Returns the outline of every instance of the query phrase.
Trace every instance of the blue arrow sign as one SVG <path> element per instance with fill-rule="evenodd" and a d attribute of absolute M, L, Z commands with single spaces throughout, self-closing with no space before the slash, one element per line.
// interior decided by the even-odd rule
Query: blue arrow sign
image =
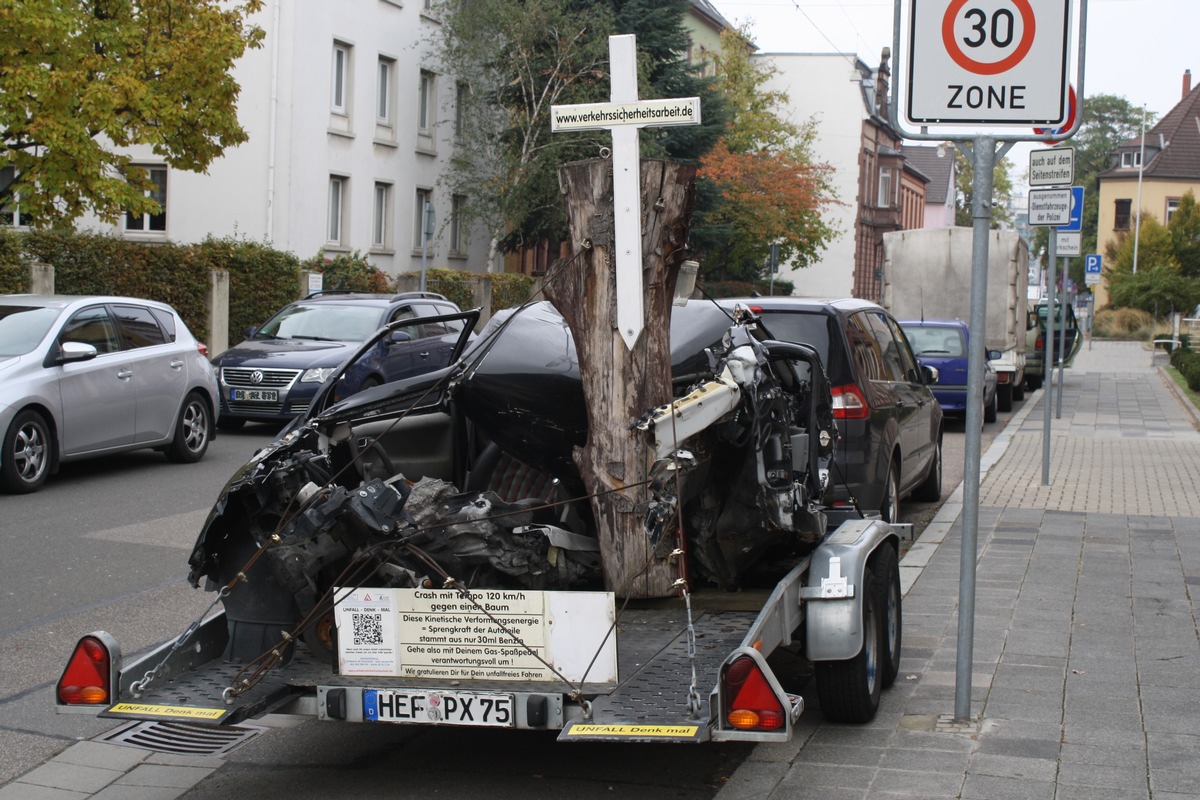
<path fill-rule="evenodd" d="M 1084 202 L 1084 187 L 1075 186 L 1071 187 L 1072 195 L 1072 201 L 1070 213 L 1070 222 L 1057 228 L 1058 232 L 1081 232 L 1082 215 Z"/>

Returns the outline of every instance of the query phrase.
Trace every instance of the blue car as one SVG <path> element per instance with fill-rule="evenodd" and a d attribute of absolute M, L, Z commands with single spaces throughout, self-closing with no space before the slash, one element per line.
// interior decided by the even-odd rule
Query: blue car
<path fill-rule="evenodd" d="M 337 387 L 337 395 L 344 397 L 369 387 L 447 367 L 463 325 L 462 320 L 440 320 L 441 316 L 459 314 L 460 308 L 440 294 L 415 292 L 393 295 L 350 292 L 319 292 L 286 306 L 261 326 L 246 331 L 246 340 L 213 358 L 221 389 L 217 425 L 226 430 L 240 428 L 247 420 L 282 424 L 306 412 L 319 387 L 366 339 L 385 325 L 422 317 L 419 324 L 397 327 L 360 361 L 358 370 Z"/>
<path fill-rule="evenodd" d="M 963 321 L 900 321 L 899 324 L 920 363 L 938 370 L 938 380 L 932 392 L 946 415 L 965 418 L 967 409 L 967 396 L 969 327 Z M 997 413 L 997 375 L 989 360 L 999 353 L 989 352 L 985 365 L 983 400 L 983 418 L 986 423 L 995 422 Z"/>

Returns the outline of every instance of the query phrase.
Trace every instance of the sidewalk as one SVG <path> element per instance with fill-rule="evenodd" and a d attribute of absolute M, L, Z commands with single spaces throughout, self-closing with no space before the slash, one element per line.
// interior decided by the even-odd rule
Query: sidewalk
<path fill-rule="evenodd" d="M 954 724 L 961 489 L 955 491 L 900 564 L 905 593 L 902 666 L 896 685 L 884 693 L 879 714 L 869 726 L 826 725 L 812 696 L 792 743 L 758 746 L 717 795 L 717 800 L 964 798 L 978 800 L 1159 800 L 1200 797 L 1200 643 L 1191 591 L 1200 584 L 1200 440 L 1193 413 L 1178 399 L 1140 344 L 1093 342 L 1065 373 L 1062 419 L 1052 419 L 1050 485 L 1041 486 L 1044 392 L 1033 393 L 983 456 L 978 531 L 978 559 L 971 723 Z M 96 742 L 81 742 L 0 789 L 0 800 L 172 800 L 222 765 L 220 758 L 180 758 Z"/>
<path fill-rule="evenodd" d="M 878 717 L 868 726 L 826 725 L 815 708 L 803 715 L 795 740 L 785 745 L 758 747 L 716 797 L 720 799 L 967 798 L 974 800 L 1118 800 L 1200 798 L 1200 647 L 1192 588 L 1200 585 L 1200 441 L 1193 413 L 1176 395 L 1141 344 L 1098 342 L 1084 348 L 1065 375 L 1061 419 L 1052 419 L 1050 483 L 1042 486 L 1044 390 L 1033 394 L 983 457 L 978 530 L 978 563 L 970 725 L 954 725 L 961 486 L 901 562 L 905 587 L 903 660 L 897 684 L 885 692 Z"/>

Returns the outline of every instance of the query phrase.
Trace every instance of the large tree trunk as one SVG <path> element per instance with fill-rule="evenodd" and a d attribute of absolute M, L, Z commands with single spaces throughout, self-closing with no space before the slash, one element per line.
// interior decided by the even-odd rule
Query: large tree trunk
<path fill-rule="evenodd" d="M 607 588 L 622 597 L 659 597 L 671 595 L 677 569 L 664 558 L 656 557 L 643 525 L 649 493 L 646 484 L 653 459 L 647 439 L 632 426 L 645 412 L 671 401 L 669 334 L 671 305 L 694 203 L 695 166 L 656 161 L 641 162 L 642 228 L 642 269 L 645 328 L 631 351 L 627 348 L 616 326 L 615 261 L 613 257 L 614 215 L 611 160 L 596 159 L 563 165 L 559 169 L 560 188 L 565 196 L 571 239 L 571 255 L 548 273 L 544 292 L 565 319 L 573 335 L 578 355 L 589 422 L 588 443 L 574 455 L 585 485 L 592 495 Z"/>

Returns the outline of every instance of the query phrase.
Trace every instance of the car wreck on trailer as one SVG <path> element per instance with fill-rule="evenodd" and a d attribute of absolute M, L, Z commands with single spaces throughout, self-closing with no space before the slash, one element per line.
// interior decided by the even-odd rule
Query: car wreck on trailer
<path fill-rule="evenodd" d="M 824 506 L 838 437 L 827 378 L 813 348 L 775 340 L 753 315 L 694 301 L 673 311 L 670 334 L 674 400 L 631 421 L 653 458 L 651 500 L 639 509 L 653 555 L 676 566 L 678 597 L 634 601 L 605 592 L 596 525 L 573 454 L 587 440 L 587 417 L 571 333 L 554 307 L 542 302 L 499 314 L 468 344 L 478 311 L 468 313 L 451 367 L 342 396 L 354 356 L 321 389 L 308 412 L 231 477 L 203 527 L 189 561 L 191 582 L 214 593 L 222 609 L 134 663 L 124 663 L 114 639 L 102 631 L 83 637 L 59 681 L 56 702 L 62 710 L 85 708 L 113 718 L 182 719 L 226 726 L 269 712 L 303 714 L 330 721 L 465 725 L 560 730 L 560 740 L 787 740 L 804 705 L 797 686 L 783 687 L 767 660 L 779 648 L 792 650 L 813 662 L 821 711 L 833 721 L 867 721 L 900 668 L 901 608 L 896 532 L 881 520 Z M 361 353 L 392 336 L 387 327 L 365 342 Z"/>

